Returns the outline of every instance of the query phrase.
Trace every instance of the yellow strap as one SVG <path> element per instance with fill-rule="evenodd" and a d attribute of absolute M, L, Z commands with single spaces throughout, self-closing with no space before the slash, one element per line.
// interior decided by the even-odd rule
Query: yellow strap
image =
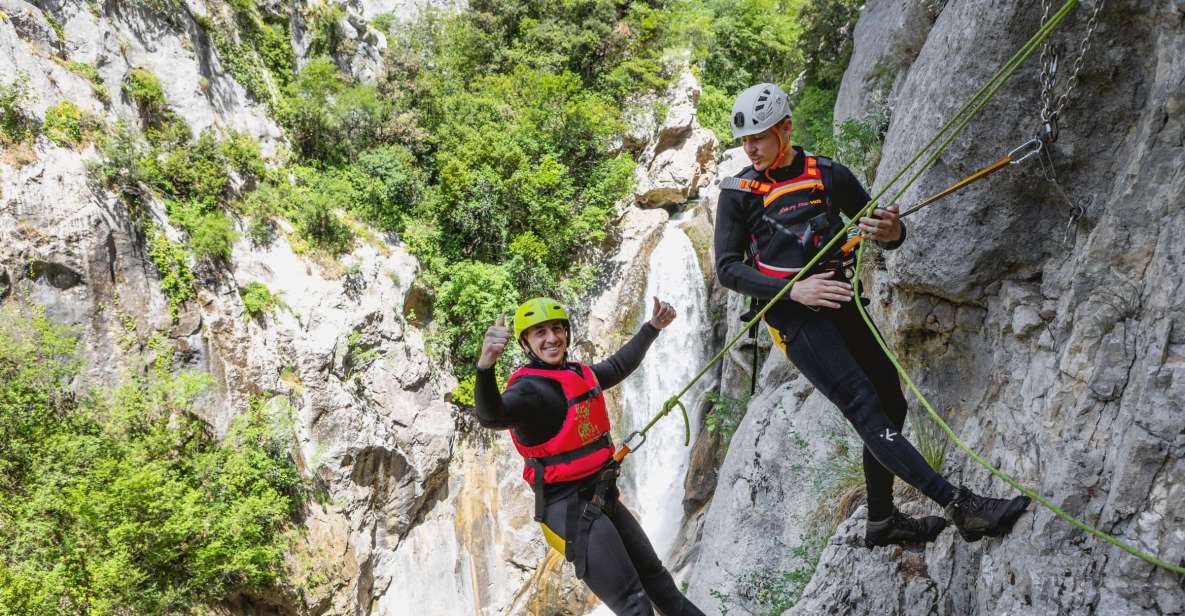
<path fill-rule="evenodd" d="M 566 549 L 566 540 L 553 531 L 546 523 L 540 522 L 540 526 L 542 529 L 545 539 L 549 545 L 561 555 L 567 558 Z"/>

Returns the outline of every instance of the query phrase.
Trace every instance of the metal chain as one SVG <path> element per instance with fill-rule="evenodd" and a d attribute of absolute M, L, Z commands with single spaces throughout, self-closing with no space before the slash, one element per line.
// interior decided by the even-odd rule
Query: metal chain
<path fill-rule="evenodd" d="M 1057 51 L 1051 49 L 1052 45 L 1048 39 L 1042 47 L 1040 60 L 1042 68 L 1040 79 L 1042 89 L 1041 94 L 1042 109 L 1041 114 L 1042 122 L 1048 124 L 1054 122 L 1066 104 L 1076 85 L 1097 24 L 1097 18 L 1106 0 L 1098 0 L 1089 18 L 1084 36 L 1079 47 L 1079 52 L 1064 91 L 1054 99 L 1054 88 L 1056 80 L 1059 57 Z M 1052 4 L 1051 0 L 1042 0 L 1043 10 L 1042 23 L 1046 22 Z"/>

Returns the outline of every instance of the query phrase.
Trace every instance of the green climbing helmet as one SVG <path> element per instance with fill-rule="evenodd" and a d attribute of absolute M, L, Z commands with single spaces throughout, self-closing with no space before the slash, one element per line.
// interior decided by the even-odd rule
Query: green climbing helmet
<path fill-rule="evenodd" d="M 568 314 L 559 302 L 551 298 L 539 297 L 528 300 L 520 305 L 515 312 L 513 326 L 515 340 L 521 340 L 521 335 L 530 327 L 551 320 L 562 320 L 570 330 L 570 322 Z"/>

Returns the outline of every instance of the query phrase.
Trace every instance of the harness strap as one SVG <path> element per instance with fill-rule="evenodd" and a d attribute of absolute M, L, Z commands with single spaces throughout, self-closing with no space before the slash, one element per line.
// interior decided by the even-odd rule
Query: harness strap
<path fill-rule="evenodd" d="M 569 526 L 576 530 L 573 539 L 568 543 L 577 578 L 583 580 L 587 572 L 587 557 L 589 540 L 593 523 L 604 514 L 612 511 L 615 501 L 612 491 L 615 487 L 619 466 L 618 462 L 610 462 L 597 476 L 593 495 L 583 508 L 575 526 Z M 572 506 L 569 510 L 569 520 L 576 508 Z"/>
<path fill-rule="evenodd" d="M 728 177 L 720 179 L 720 188 L 726 190 L 736 190 L 761 195 L 767 194 L 773 187 L 769 184 L 755 180 L 732 177 Z"/>
<path fill-rule="evenodd" d="M 546 467 L 571 462 L 601 449 L 612 448 L 612 442 L 609 435 L 602 435 L 599 439 L 574 450 L 550 456 L 530 458 L 525 458 L 526 464 L 533 469 L 534 475 L 532 486 L 535 498 L 535 522 L 542 522 L 544 518 L 545 503 L 544 498 L 545 475 Z"/>
<path fill-rule="evenodd" d="M 581 403 L 591 399 L 601 394 L 603 390 L 598 384 L 583 394 L 571 399 L 567 400 L 567 405 L 570 407 Z"/>

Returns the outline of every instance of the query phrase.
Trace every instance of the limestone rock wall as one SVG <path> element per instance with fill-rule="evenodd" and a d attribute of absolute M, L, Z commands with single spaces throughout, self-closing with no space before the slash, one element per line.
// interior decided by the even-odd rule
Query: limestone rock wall
<path fill-rule="evenodd" d="M 1060 190 L 1032 163 L 1003 172 L 909 219 L 909 241 L 869 273 L 873 314 L 919 385 L 961 437 L 988 460 L 1082 519 L 1172 563 L 1185 560 L 1185 432 L 1185 391 L 1182 387 L 1182 247 L 1171 239 L 1182 232 L 1185 197 L 1185 125 L 1178 117 L 1185 102 L 1185 6 L 1178 2 L 1129 2 L 1104 6 L 1077 88 L 1061 116 L 1061 135 L 1049 152 Z M 1020 520 L 1011 536 L 967 545 L 951 530 L 925 549 L 864 549 L 862 507 L 827 540 L 811 579 L 790 614 L 1185 614 L 1185 590 L 1178 575 L 1154 568 L 1036 508 Z M 884 183 L 1040 24 L 1040 4 L 955 1 L 933 6 L 874 0 L 868 2 L 856 31 L 856 47 L 836 108 L 837 116 L 858 117 L 887 72 L 893 112 L 877 176 Z M 769 368 L 727 455 L 691 569 L 690 593 L 713 613 L 725 610 L 716 593 L 758 602 L 743 574 L 752 571 L 779 574 L 799 572 L 787 540 L 807 528 L 794 520 L 816 496 L 805 489 L 795 462 L 808 466 L 820 460 L 795 445 L 792 434 L 805 434 L 835 409 L 815 415 L 817 395 L 792 377 L 771 378 Z M 906 206 L 990 162 L 1035 134 L 1039 120 L 1038 66 L 1035 55 L 901 202 Z M 1013 491 L 953 448 L 943 473 L 981 493 L 1003 497 Z M 1062 85 L 1095 3 L 1083 3 L 1054 37 L 1068 50 L 1062 60 Z M 900 500 L 910 513 L 940 513 L 936 506 L 905 493 Z M 1072 220 L 1072 203 L 1086 210 Z"/>

